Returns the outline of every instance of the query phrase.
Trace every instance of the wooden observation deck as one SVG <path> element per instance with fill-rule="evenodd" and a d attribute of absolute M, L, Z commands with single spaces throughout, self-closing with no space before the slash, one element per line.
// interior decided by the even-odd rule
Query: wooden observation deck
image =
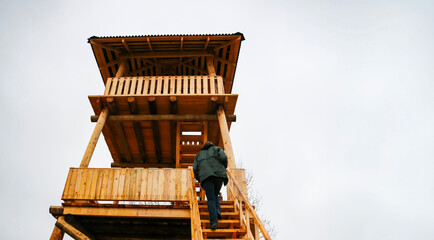
<path fill-rule="evenodd" d="M 271 239 L 247 198 L 247 190 L 244 170 L 236 168 L 229 133 L 231 123 L 236 121 L 235 108 L 238 95 L 231 92 L 241 41 L 245 40 L 241 33 L 216 35 L 182 35 L 115 37 L 93 37 L 89 38 L 105 87 L 104 94 L 88 96 L 95 114 L 90 119 L 96 124 L 79 167 L 70 169 L 62 196 L 62 206 L 52 206 L 49 211 L 57 220 L 50 239 L 62 239 L 65 233 L 76 239 L 259 239 L 260 232 L 267 239 Z M 227 200 L 222 202 L 222 219 L 217 230 L 209 230 L 209 219 L 204 194 L 195 180 L 191 167 L 195 156 L 205 141 L 211 141 L 223 148 L 228 156 L 228 173 Z M 102 132 L 112 157 L 111 168 L 88 168 L 93 152 Z"/>

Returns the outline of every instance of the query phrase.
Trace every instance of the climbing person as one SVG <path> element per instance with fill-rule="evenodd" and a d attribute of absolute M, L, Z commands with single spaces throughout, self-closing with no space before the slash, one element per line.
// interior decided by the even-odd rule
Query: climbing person
<path fill-rule="evenodd" d="M 223 149 L 208 141 L 209 142 L 204 143 L 200 151 L 196 155 L 194 161 L 193 169 L 195 177 L 200 183 L 201 187 L 205 190 L 210 221 L 210 229 L 217 229 L 218 223 L 218 219 L 221 219 L 221 212 L 219 195 L 222 184 L 227 185 L 228 179 L 226 171 L 228 162 L 227 157 Z"/>

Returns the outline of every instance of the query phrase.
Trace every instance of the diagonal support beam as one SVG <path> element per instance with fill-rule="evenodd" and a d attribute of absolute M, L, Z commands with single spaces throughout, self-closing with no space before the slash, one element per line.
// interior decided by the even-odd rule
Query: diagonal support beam
<path fill-rule="evenodd" d="M 125 48 L 126 48 L 129 53 L 131 53 L 132 52 L 129 47 L 125 39 L 123 38 L 122 37 L 122 42 Z"/>
<path fill-rule="evenodd" d="M 60 216 L 55 224 L 60 230 L 65 232 L 76 240 L 90 240 L 91 238 L 87 236 L 83 233 L 78 230 L 67 222 L 65 221 L 64 216 Z"/>
<path fill-rule="evenodd" d="M 214 47 L 214 51 L 216 51 L 220 49 L 220 48 L 227 47 L 227 46 L 235 43 L 241 40 L 241 36 L 239 36 L 230 41 L 226 43 L 224 43 L 221 45 L 215 48 Z"/>
<path fill-rule="evenodd" d="M 83 168 L 87 168 L 89 164 L 94 151 L 97 143 L 107 119 L 109 112 L 109 111 L 108 107 L 105 107 L 102 111 L 98 118 L 98 121 L 93 132 L 90 140 L 87 147 L 84 155 L 81 162 L 80 167 Z"/>
<path fill-rule="evenodd" d="M 64 234 L 65 232 L 61 230 L 61 229 L 56 226 L 55 226 L 53 230 L 52 234 L 50 238 L 50 240 L 62 240 L 64 236 Z"/>
<path fill-rule="evenodd" d="M 121 51 L 115 48 L 109 46 L 103 43 L 96 42 L 95 40 L 90 40 L 90 43 L 97 46 L 102 47 L 115 52 L 117 53 L 121 53 Z"/>
<path fill-rule="evenodd" d="M 183 63 L 181 63 L 181 66 L 184 66 L 188 68 L 192 69 L 201 73 L 202 74 L 207 74 L 207 70 L 199 68 L 198 67 Z"/>

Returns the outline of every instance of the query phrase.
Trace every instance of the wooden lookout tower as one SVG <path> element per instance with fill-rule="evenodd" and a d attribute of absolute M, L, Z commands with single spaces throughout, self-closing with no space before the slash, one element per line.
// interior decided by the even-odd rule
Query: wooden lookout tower
<path fill-rule="evenodd" d="M 174 35 L 119 37 L 90 37 L 88 41 L 91 45 L 105 88 L 102 94 L 88 96 L 94 112 L 91 119 L 96 125 L 79 166 L 69 170 L 62 196 L 62 206 L 50 206 L 50 213 L 57 219 L 50 240 L 62 239 L 65 232 L 75 239 L 153 239 L 259 239 L 260 234 L 271 239 L 248 199 L 245 174 L 243 169 L 236 168 L 229 132 L 231 125 L 236 119 L 234 112 L 238 95 L 231 92 L 241 43 L 244 39 L 243 33 L 209 35 Z M 194 157 L 204 142 L 209 140 L 222 147 L 228 155 L 228 176 L 227 197 L 221 202 L 223 219 L 219 221 L 219 229 L 209 230 L 209 219 L 205 196 L 199 185 L 194 179 L 192 168 Z M 102 132 L 112 158 L 110 168 L 88 168 L 94 149 Z"/>

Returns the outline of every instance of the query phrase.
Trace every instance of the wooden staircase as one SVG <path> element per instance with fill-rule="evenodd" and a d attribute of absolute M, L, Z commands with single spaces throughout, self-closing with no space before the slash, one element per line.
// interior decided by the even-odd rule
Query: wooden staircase
<path fill-rule="evenodd" d="M 240 211 L 236 210 L 235 206 L 234 201 L 220 201 L 221 211 L 222 218 L 218 220 L 218 228 L 214 230 L 210 229 L 210 221 L 207 203 L 205 199 L 205 194 L 204 190 L 200 188 L 200 184 L 196 181 L 195 186 L 196 194 L 198 201 L 200 220 L 200 225 L 203 235 L 203 239 L 242 239 L 247 237 L 247 229 L 242 226 L 240 218 Z"/>
<path fill-rule="evenodd" d="M 246 235 L 247 230 L 241 228 L 240 219 L 240 213 L 235 210 L 234 203 L 233 201 L 220 201 L 222 218 L 218 222 L 218 228 L 214 230 L 210 229 L 210 223 L 208 210 L 206 201 L 199 201 L 199 206 L 201 222 L 202 230 L 204 239 L 239 239 Z"/>

